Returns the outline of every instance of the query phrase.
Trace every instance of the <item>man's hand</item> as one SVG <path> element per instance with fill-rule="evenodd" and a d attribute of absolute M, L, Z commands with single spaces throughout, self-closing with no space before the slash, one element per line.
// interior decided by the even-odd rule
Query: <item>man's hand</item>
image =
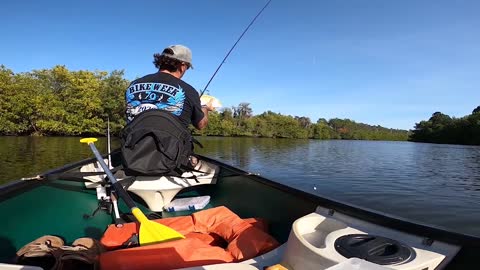
<path fill-rule="evenodd" d="M 202 97 L 201 95 L 201 100 L 202 108 L 205 107 L 209 110 L 207 111 L 213 111 L 217 108 L 223 107 L 222 106 L 219 100 L 216 98 L 212 96 L 208 95 L 203 95 Z"/>
<path fill-rule="evenodd" d="M 202 112 L 204 108 L 205 109 L 206 109 L 207 112 L 212 111 L 216 110 L 215 109 L 213 105 L 214 100 L 212 99 L 210 99 L 206 104 L 202 104 Z"/>
<path fill-rule="evenodd" d="M 202 104 L 202 105 L 201 109 L 204 115 L 204 117 L 199 122 L 196 128 L 200 130 L 206 127 L 208 123 L 208 113 L 209 111 L 213 111 L 214 109 L 212 105 L 212 100 L 209 100 L 206 104 Z"/>
<path fill-rule="evenodd" d="M 214 97 L 208 95 L 204 95 L 200 98 L 201 100 L 202 107 L 201 109 L 204 114 L 204 115 L 203 119 L 199 122 L 196 128 L 201 129 L 205 128 L 207 126 L 208 122 L 208 112 L 213 111 L 217 108 L 221 107 L 222 106 L 219 101 L 219 100 Z"/>

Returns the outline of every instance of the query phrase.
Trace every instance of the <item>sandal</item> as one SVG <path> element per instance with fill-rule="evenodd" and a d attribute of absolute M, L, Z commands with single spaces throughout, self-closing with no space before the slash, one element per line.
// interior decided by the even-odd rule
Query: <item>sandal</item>
<path fill-rule="evenodd" d="M 50 235 L 46 235 L 39 238 L 27 244 L 20 249 L 16 253 L 16 262 L 20 264 L 26 265 L 39 266 L 45 269 L 50 269 L 56 264 L 57 258 L 59 255 L 58 250 L 64 245 L 64 241 L 59 237 Z"/>
<path fill-rule="evenodd" d="M 83 238 L 79 238 L 75 240 L 71 245 L 75 248 L 85 249 L 89 254 L 93 254 L 98 255 L 103 252 L 104 252 L 104 248 L 102 244 L 97 240 L 92 238 L 88 238 L 87 237 Z"/>
<path fill-rule="evenodd" d="M 72 246 L 66 246 L 61 248 L 63 251 L 57 260 L 57 262 L 53 269 L 98 269 L 98 255 L 104 251 L 103 246 L 97 240 L 90 238 L 79 238 L 72 243 Z"/>
<path fill-rule="evenodd" d="M 52 250 L 57 249 L 63 246 L 65 242 L 61 238 L 56 236 L 47 235 L 39 238 L 27 244 L 16 252 L 17 259 L 20 257 L 37 257 L 44 256 L 52 252 Z"/>

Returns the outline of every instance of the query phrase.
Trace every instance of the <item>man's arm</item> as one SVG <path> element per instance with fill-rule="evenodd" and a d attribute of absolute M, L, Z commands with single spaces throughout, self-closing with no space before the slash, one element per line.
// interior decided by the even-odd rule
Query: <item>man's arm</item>
<path fill-rule="evenodd" d="M 192 122 L 191 122 L 194 127 L 200 130 L 205 128 L 208 124 L 208 112 L 214 110 L 213 104 L 213 100 L 209 100 L 207 104 L 201 104 L 200 96 L 195 92 L 196 93 L 190 100 L 192 107 L 192 119 L 191 117 Z"/>
<path fill-rule="evenodd" d="M 200 130 L 204 128 L 208 125 L 208 112 L 213 110 L 211 103 L 210 103 L 205 106 L 201 106 L 203 107 L 201 109 L 204 115 L 204 116 L 198 123 L 195 127 Z"/>

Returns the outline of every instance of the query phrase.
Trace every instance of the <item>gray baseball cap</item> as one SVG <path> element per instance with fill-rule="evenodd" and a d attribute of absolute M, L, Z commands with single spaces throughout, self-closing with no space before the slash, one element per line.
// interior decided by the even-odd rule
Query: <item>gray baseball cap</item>
<path fill-rule="evenodd" d="M 181 45 L 172 45 L 164 49 L 161 55 L 164 56 L 184 62 L 188 63 L 193 70 L 192 59 L 192 54 L 190 49 L 185 46 Z"/>

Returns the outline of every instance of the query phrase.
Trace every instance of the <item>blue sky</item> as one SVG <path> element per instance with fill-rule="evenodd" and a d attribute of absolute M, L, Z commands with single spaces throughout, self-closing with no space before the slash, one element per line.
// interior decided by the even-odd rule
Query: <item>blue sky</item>
<path fill-rule="evenodd" d="M 356 121 L 393 128 L 412 129 L 415 123 L 428 118 L 437 110 L 458 118 L 470 113 L 480 102 L 480 1 L 413 0 L 391 1 L 380 0 L 358 1 L 273 0 L 232 53 L 209 87 L 211 95 L 218 97 L 225 106 L 237 105 L 241 102 L 249 102 L 255 115 L 268 110 L 285 114 L 310 117 L 314 123 L 319 118 L 349 118 Z M 184 44 L 192 49 L 194 69 L 183 78 L 197 89 L 203 89 L 222 59 L 249 22 L 266 2 L 262 0 L 104 1 L 83 0 L 69 1 L 24 1 L 4 1 L 0 10 L 0 16 L 4 24 L 0 31 L 0 62 L 15 72 L 22 72 L 62 65 L 72 70 L 124 70 L 126 78 L 131 79 L 156 71 L 152 63 L 152 55 L 170 44 Z"/>

